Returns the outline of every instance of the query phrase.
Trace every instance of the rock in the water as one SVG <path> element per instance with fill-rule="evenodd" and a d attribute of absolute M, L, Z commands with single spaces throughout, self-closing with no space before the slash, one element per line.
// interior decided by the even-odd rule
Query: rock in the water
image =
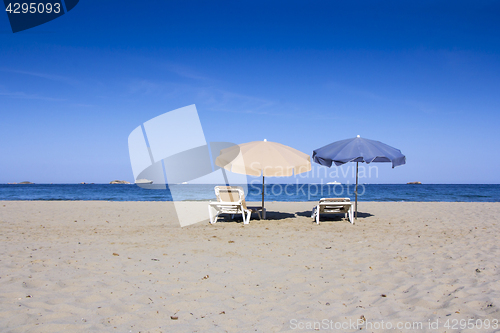
<path fill-rule="evenodd" d="M 423 184 L 421 182 L 417 181 L 415 182 L 409 182 L 406 184 Z"/>
<path fill-rule="evenodd" d="M 122 180 L 114 180 L 109 183 L 111 184 L 130 184 L 130 182 Z"/>
<path fill-rule="evenodd" d="M 17 184 L 35 184 L 33 183 L 28 181 L 24 181 L 19 183 Z"/>

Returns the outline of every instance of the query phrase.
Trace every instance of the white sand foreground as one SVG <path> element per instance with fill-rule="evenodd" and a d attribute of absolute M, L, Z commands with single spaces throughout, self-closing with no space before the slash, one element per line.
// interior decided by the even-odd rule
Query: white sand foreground
<path fill-rule="evenodd" d="M 361 214 L 354 226 L 341 218 L 331 218 L 317 226 L 309 214 L 314 203 L 267 203 L 269 221 L 251 220 L 250 225 L 229 221 L 210 225 L 206 222 L 182 228 L 176 223 L 172 202 L 36 202 L 2 201 L 0 208 L 0 332 L 297 332 L 314 331 L 343 332 L 359 331 L 374 332 L 500 332 L 500 203 L 402 203 L 361 202 L 359 206 Z M 351 325 L 361 318 L 363 325 L 355 328 Z M 465 322 L 469 328 L 460 329 Z"/>

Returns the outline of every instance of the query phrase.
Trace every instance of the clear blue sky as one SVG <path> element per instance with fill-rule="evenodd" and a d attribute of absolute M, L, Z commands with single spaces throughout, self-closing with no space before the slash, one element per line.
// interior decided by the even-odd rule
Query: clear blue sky
<path fill-rule="evenodd" d="M 379 164 L 379 176 L 365 181 L 375 183 L 405 183 L 412 180 L 430 183 L 499 183 L 500 101 L 500 2 L 489 1 L 151 1 L 82 0 L 72 11 L 53 21 L 26 31 L 12 34 L 6 13 L 0 14 L 0 183 L 28 181 L 39 183 L 109 182 L 114 179 L 133 180 L 126 140 L 131 131 L 144 122 L 167 111 L 196 103 L 207 141 L 229 141 L 237 143 L 266 139 L 288 145 L 307 153 L 332 142 L 358 135 L 383 142 L 400 149 L 407 157 L 407 165 L 391 169 L 390 164 Z"/>

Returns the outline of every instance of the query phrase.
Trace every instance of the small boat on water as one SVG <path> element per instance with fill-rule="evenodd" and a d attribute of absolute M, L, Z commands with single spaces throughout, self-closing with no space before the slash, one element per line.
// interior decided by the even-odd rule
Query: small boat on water
<path fill-rule="evenodd" d="M 329 185 L 339 185 L 342 183 L 335 181 L 331 182 L 326 183 Z"/>
<path fill-rule="evenodd" d="M 152 180 L 144 179 L 138 179 L 134 182 L 137 184 L 152 184 L 153 182 Z"/>

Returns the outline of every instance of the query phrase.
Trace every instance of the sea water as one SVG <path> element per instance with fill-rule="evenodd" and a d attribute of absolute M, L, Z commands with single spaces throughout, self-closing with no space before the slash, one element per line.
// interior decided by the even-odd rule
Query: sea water
<path fill-rule="evenodd" d="M 0 184 L 0 200 L 94 200 L 117 201 L 155 201 L 190 200 L 194 201 L 205 200 L 215 200 L 214 185 L 201 184 L 171 185 L 172 191 L 168 188 L 161 190 L 144 189 L 134 184 L 11 184 Z M 500 202 L 500 184 L 426 184 L 418 185 L 396 184 L 367 184 L 358 186 L 358 201 L 414 201 L 427 202 L 431 201 L 452 202 Z M 355 195 L 355 185 L 300 184 L 265 184 L 265 201 L 317 201 L 321 198 L 328 197 L 347 197 L 353 200 Z M 247 188 L 246 201 L 260 201 L 262 197 L 262 184 L 249 184 Z"/>

